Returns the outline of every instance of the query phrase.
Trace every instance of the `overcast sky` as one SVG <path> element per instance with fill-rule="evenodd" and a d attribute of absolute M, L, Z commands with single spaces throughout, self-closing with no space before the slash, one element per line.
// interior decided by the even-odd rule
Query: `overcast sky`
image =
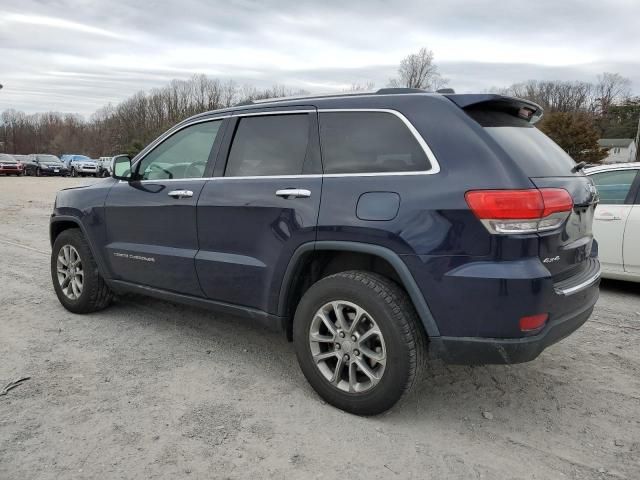
<path fill-rule="evenodd" d="M 402 1 L 344 0 L 209 1 L 203 0 L 0 0 L 0 84 L 0 110 L 14 108 L 31 112 L 55 110 L 89 115 L 106 103 L 116 103 L 139 90 L 163 85 L 173 78 L 187 78 L 197 73 L 263 87 L 277 83 L 314 92 L 342 90 L 357 82 L 374 81 L 376 88 L 385 86 L 402 58 L 424 46 L 432 49 L 441 72 L 458 92 L 480 91 L 529 79 L 595 80 L 596 75 L 604 71 L 617 72 L 632 79 L 634 92 L 640 93 L 640 0 L 406 0 Z"/>

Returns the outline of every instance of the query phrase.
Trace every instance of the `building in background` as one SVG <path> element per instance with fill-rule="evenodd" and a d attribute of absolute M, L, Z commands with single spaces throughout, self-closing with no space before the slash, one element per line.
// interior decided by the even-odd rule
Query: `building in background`
<path fill-rule="evenodd" d="M 607 164 L 612 163 L 618 163 L 633 162 L 636 160 L 637 150 L 637 144 L 636 139 L 629 138 L 627 139 L 602 139 L 598 140 L 598 143 L 601 148 L 607 150 L 608 156 L 601 162 Z"/>

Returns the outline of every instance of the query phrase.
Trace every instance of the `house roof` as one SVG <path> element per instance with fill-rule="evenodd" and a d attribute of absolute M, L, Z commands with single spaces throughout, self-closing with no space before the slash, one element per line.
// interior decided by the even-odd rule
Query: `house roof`
<path fill-rule="evenodd" d="M 630 144 L 634 142 L 634 139 L 627 138 L 629 139 L 599 139 L 598 142 L 599 146 L 603 148 L 612 148 L 616 147 L 625 148 L 629 147 Z"/>

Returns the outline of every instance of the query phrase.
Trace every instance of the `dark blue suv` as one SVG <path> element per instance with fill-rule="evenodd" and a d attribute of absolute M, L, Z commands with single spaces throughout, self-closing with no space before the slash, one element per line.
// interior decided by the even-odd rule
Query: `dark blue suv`
<path fill-rule="evenodd" d="M 116 293 L 133 292 L 249 317 L 285 332 L 294 345 L 301 368 L 314 389 L 331 404 L 358 414 L 376 414 L 387 410 L 411 388 L 429 356 L 455 363 L 514 363 L 532 360 L 546 347 L 570 334 L 587 320 L 597 299 L 600 269 L 591 229 L 597 194 L 591 182 L 565 152 L 532 125 L 543 115 L 540 107 L 527 101 L 491 94 L 436 94 L 389 88 L 376 93 L 258 102 L 194 116 L 172 128 L 132 159 L 122 155 L 114 159 L 113 177 L 90 186 L 59 191 L 50 224 L 52 280 L 59 300 L 70 312 L 85 313 L 105 308 Z"/>

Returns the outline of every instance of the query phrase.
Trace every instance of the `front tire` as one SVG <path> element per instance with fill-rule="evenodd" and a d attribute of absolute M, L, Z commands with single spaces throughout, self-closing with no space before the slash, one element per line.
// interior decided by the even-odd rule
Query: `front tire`
<path fill-rule="evenodd" d="M 40 177 L 42 174 L 40 169 L 38 166 L 35 171 L 35 175 L 36 177 Z"/>
<path fill-rule="evenodd" d="M 76 170 L 74 169 L 76 168 L 71 168 L 71 177 L 77 177 L 78 175 Z"/>
<path fill-rule="evenodd" d="M 329 276 L 312 285 L 299 302 L 293 323 L 293 340 L 300 367 L 310 384 L 323 399 L 340 409 L 359 415 L 376 415 L 388 410 L 410 391 L 422 370 L 426 356 L 426 341 L 424 332 L 412 304 L 404 290 L 387 278 L 377 274 L 361 271 L 348 271 Z"/>
<path fill-rule="evenodd" d="M 51 272 L 52 280 L 56 294 L 61 304 L 68 310 L 74 313 L 91 313 L 105 308 L 111 303 L 113 296 L 110 290 L 99 273 L 98 268 L 87 241 L 79 229 L 74 228 L 63 231 L 56 239 L 53 246 L 51 258 Z"/>

